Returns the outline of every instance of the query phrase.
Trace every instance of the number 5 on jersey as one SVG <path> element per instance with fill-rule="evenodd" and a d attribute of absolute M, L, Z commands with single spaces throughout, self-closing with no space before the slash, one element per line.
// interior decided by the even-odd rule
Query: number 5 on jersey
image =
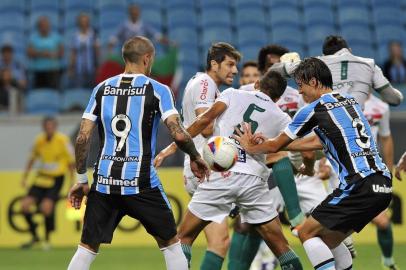
<path fill-rule="evenodd" d="M 120 152 L 124 145 L 131 129 L 131 122 L 128 116 L 124 114 L 119 114 L 114 117 L 111 122 L 112 131 L 115 136 L 119 138 L 120 138 L 120 140 L 115 150 L 116 152 Z M 118 124 L 120 124 L 120 130 L 117 128 Z"/>

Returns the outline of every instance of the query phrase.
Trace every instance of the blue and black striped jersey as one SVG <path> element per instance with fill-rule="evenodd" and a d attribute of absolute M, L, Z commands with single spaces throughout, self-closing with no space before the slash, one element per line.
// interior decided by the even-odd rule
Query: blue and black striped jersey
<path fill-rule="evenodd" d="M 380 157 L 376 143 L 372 134 L 370 126 L 362 111 L 360 106 L 352 96 L 343 96 L 335 92 L 324 94 L 317 100 L 299 110 L 293 119 L 290 125 L 286 128 L 285 133 L 292 139 L 305 136 L 313 130 L 320 139 L 324 147 L 325 152 L 334 169 L 339 176 L 340 184 L 339 189 L 345 189 L 353 183 L 374 173 L 381 173 L 390 178 L 390 173 Z"/>
<path fill-rule="evenodd" d="M 178 113 L 175 107 L 172 92 L 168 87 L 142 74 L 121 74 L 104 81 L 94 88 L 88 105 L 83 115 L 84 118 L 97 122 L 101 144 L 97 161 L 94 168 L 94 180 L 92 188 L 102 193 L 128 195 L 136 194 L 145 189 L 159 186 L 160 182 L 152 163 L 155 153 L 157 130 L 160 119 L 164 120 L 169 116 Z"/>

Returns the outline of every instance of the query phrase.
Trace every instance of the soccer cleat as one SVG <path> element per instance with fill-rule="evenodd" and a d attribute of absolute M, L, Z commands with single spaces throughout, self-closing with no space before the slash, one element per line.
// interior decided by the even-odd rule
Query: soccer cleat
<path fill-rule="evenodd" d="M 47 251 L 51 250 L 52 247 L 50 243 L 46 241 L 42 243 L 42 250 Z"/>
<path fill-rule="evenodd" d="M 397 265 L 393 264 L 389 266 L 387 266 L 383 265 L 383 269 L 388 270 L 400 270 L 400 269 Z"/>
<path fill-rule="evenodd" d="M 40 242 L 39 238 L 35 237 L 33 238 L 28 242 L 21 245 L 21 249 L 29 249 L 31 248 L 36 244 Z"/>

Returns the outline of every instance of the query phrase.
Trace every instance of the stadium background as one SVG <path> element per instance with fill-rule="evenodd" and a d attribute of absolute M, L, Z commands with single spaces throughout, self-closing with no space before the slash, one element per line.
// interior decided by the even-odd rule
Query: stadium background
<path fill-rule="evenodd" d="M 204 69 L 206 49 L 215 41 L 228 41 L 243 52 L 243 61 L 254 59 L 260 47 L 270 43 L 278 43 L 300 53 L 302 57 L 321 54 L 322 41 L 327 34 L 343 34 L 356 56 L 373 57 L 380 66 L 388 56 L 388 42 L 396 40 L 406 43 L 406 1 L 402 0 L 203 0 L 138 0 L 134 1 L 120 0 L 1 0 L 0 5 L 0 45 L 12 44 L 17 59 L 29 66 L 26 50 L 29 35 L 34 31 L 37 18 L 42 15 L 48 16 L 53 29 L 61 35 L 67 48 L 75 30 L 76 17 L 81 12 L 88 13 L 101 43 L 103 62 L 115 62 L 121 64 L 117 56 L 108 54 L 106 49 L 109 38 L 126 18 L 128 4 L 135 3 L 141 7 L 141 19 L 155 28 L 176 43 L 176 47 L 157 46 L 157 62 L 154 67 L 155 77 L 172 85 L 179 105 L 186 82 L 195 72 Z M 20 184 L 21 175 L 34 137 L 39 131 L 43 115 L 58 114 L 59 129 L 74 139 L 80 119 L 80 110 L 86 105 L 91 89 L 71 89 L 66 86 L 63 77 L 60 90 L 50 89 L 31 89 L 30 84 L 30 70 L 28 69 L 28 88 L 22 95 L 22 110 L 18 112 L 12 109 L 0 112 L 0 179 L 2 186 L 0 190 L 0 259 L 12 258 L 14 254 L 21 254 L 15 248 L 28 239 L 27 229 L 19 212 L 19 197 L 25 194 Z M 62 197 L 57 206 L 57 229 L 52 238 L 52 245 L 56 247 L 71 247 L 72 252 L 80 237 L 80 216 L 70 210 Z M 395 235 L 395 257 L 399 257 L 397 246 L 406 253 L 406 205 L 406 181 L 395 183 L 396 199 L 392 206 Z M 178 217 L 187 205 L 188 197 L 182 187 L 183 183 L 180 167 L 160 169 L 160 175 Z M 113 240 L 114 246 L 154 246 L 154 242 L 135 222 L 125 221 Z M 405 149 L 406 105 L 404 101 L 398 108 L 391 108 L 391 122 L 395 145 L 395 161 Z M 374 227 L 370 226 L 356 237 L 356 243 L 375 246 L 376 240 Z M 158 150 L 170 141 L 164 127 L 159 129 Z M 165 164 L 171 166 L 182 166 L 182 154 L 178 153 Z M 396 85 L 405 95 L 406 85 Z M 67 180 L 61 196 L 66 195 L 68 188 Z M 64 64 L 68 61 L 68 50 L 65 51 Z M 204 247 L 204 239 L 199 239 L 198 244 Z M 290 238 L 293 243 L 298 244 L 297 240 Z"/>

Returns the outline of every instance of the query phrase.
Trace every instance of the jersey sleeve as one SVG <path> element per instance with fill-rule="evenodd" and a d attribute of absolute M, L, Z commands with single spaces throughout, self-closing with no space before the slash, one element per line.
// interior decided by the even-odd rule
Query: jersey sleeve
<path fill-rule="evenodd" d="M 39 143 L 40 139 L 41 138 L 37 137 L 34 142 L 33 146 L 32 146 L 30 155 L 30 159 L 35 159 L 39 157 Z"/>
<path fill-rule="evenodd" d="M 102 82 L 94 88 L 92 93 L 88 104 L 83 114 L 82 118 L 90 120 L 94 122 L 97 121 L 98 118 L 100 113 L 100 109 L 99 108 L 100 104 L 98 104 L 96 97 L 100 89 L 104 86 L 104 82 Z"/>
<path fill-rule="evenodd" d="M 198 84 L 195 85 L 192 92 L 193 98 L 192 98 L 194 107 L 194 111 L 195 110 L 199 108 L 209 108 L 215 102 L 216 96 L 217 87 L 214 82 L 211 81 L 207 79 L 201 79 Z"/>
<path fill-rule="evenodd" d="M 372 81 L 373 79 L 373 88 L 377 90 L 378 92 L 389 85 L 389 81 L 388 80 L 384 75 L 380 67 L 375 64 L 374 67 L 374 71 Z"/>
<path fill-rule="evenodd" d="M 170 88 L 166 86 L 162 85 L 159 85 L 156 90 L 155 94 L 159 100 L 159 109 L 161 116 L 162 121 L 164 121 L 170 116 L 175 114 L 179 114 L 176 108 L 175 109 L 175 104 L 173 94 Z"/>
<path fill-rule="evenodd" d="M 304 107 L 297 112 L 292 121 L 286 128 L 284 131 L 289 137 L 293 140 L 299 137 L 302 137 L 310 133 L 316 125 L 314 108 L 313 104 L 311 104 Z"/>
<path fill-rule="evenodd" d="M 225 104 L 228 108 L 232 97 L 233 91 L 233 89 L 231 88 L 228 89 L 224 90 L 220 95 L 215 101 L 216 102 L 221 102 Z"/>
<path fill-rule="evenodd" d="M 379 124 L 379 127 L 378 132 L 379 136 L 386 137 L 390 135 L 391 134 L 390 127 L 390 113 L 389 109 L 387 109 L 384 114 L 383 114 Z"/>

